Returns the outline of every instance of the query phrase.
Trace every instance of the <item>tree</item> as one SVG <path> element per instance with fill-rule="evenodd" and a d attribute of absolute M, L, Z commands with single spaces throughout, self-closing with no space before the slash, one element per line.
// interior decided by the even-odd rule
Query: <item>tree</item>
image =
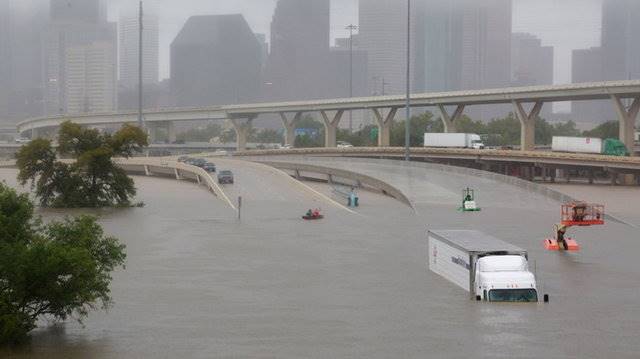
<path fill-rule="evenodd" d="M 20 195 L 0 182 L 0 344 L 15 344 L 24 341 L 40 316 L 56 320 L 74 318 L 80 321 L 92 310 L 98 308 L 107 309 L 112 303 L 109 286 L 112 279 L 111 273 L 125 262 L 125 246 L 112 237 L 105 237 L 102 229 L 94 217 L 84 216 L 59 222 L 53 222 L 45 226 L 41 225 L 39 220 L 34 218 L 34 206 L 25 193 Z"/>
<path fill-rule="evenodd" d="M 515 118 L 514 114 L 510 113 L 507 117 L 500 119 L 492 119 L 486 126 L 486 131 L 485 133 L 490 135 L 489 138 L 493 141 L 485 144 L 491 146 L 516 145 L 520 143 L 520 135 L 521 125 L 519 120 Z"/>
<path fill-rule="evenodd" d="M 440 118 L 435 118 L 431 112 L 424 112 L 426 113 L 411 117 L 410 126 L 410 146 L 423 146 L 424 142 L 424 132 L 444 132 L 444 127 Z M 391 132 L 391 146 L 405 146 L 405 120 L 393 122 Z"/>
<path fill-rule="evenodd" d="M 553 132 L 554 136 L 570 136 L 575 137 L 581 135 L 581 131 L 577 129 L 575 121 L 570 121 L 563 123 L 555 123 L 554 125 Z"/>
<path fill-rule="evenodd" d="M 29 181 L 42 206 L 71 208 L 86 207 L 127 206 L 131 204 L 130 200 L 136 193 L 133 181 L 122 169 L 116 166 L 112 159 L 114 156 L 128 158 L 148 145 L 147 136 L 142 130 L 135 126 L 125 125 L 113 135 L 102 133 L 98 130 L 82 128 L 80 125 L 65 121 L 60 127 L 57 153 L 53 148 L 50 140 L 37 139 L 22 147 L 17 155 L 17 165 L 20 171 L 17 178 L 23 186 Z M 57 161 L 57 154 L 75 160 L 71 163 Z"/>
<path fill-rule="evenodd" d="M 589 131 L 584 131 L 583 135 L 587 137 L 594 137 L 606 139 L 607 138 L 619 138 L 619 121 L 609 121 L 604 123 L 603 123 L 593 129 Z"/>
<path fill-rule="evenodd" d="M 222 126 L 216 123 L 209 123 L 206 127 L 202 128 L 194 128 L 182 133 L 180 133 L 176 136 L 177 142 L 187 142 L 191 141 L 196 142 L 209 142 L 213 138 L 219 137 L 222 133 Z"/>
<path fill-rule="evenodd" d="M 250 139 L 251 142 L 262 143 L 283 143 L 284 139 L 282 132 L 277 130 L 269 129 L 262 129 L 251 134 Z"/>

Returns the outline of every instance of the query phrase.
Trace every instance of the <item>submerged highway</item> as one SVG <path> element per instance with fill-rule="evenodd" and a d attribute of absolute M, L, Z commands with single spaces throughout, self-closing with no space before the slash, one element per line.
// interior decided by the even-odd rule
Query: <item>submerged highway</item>
<path fill-rule="evenodd" d="M 326 183 L 298 183 L 281 171 L 259 164 L 230 159 L 213 159 L 219 169 L 232 169 L 237 183 L 222 188 L 232 200 L 242 195 L 242 218 L 239 222 L 235 210 L 196 184 L 168 179 L 137 176 L 138 198 L 145 207 L 94 211 L 107 231 L 127 243 L 127 268 L 116 273 L 112 286 L 115 305 L 108 313 L 93 312 L 82 325 L 72 322 L 35 331 L 31 345 L 19 351 L 0 351 L 0 357 L 21 358 L 209 358 L 213 357 L 308 358 L 422 358 L 427 357 L 548 358 L 635 358 L 640 350 L 637 334 L 640 330 L 640 267 L 638 263 L 640 218 L 627 207 L 614 204 L 616 217 L 631 218 L 628 225 L 611 221 L 604 226 L 571 230 L 584 249 L 578 253 L 544 252 L 541 242 L 558 220 L 560 203 L 541 192 L 490 178 L 446 171 L 441 167 L 395 161 L 325 158 L 308 160 L 315 164 L 344 169 L 378 178 L 402 190 L 414 208 L 379 193 L 360 191 L 361 207 L 349 211 Z M 427 229 L 480 229 L 528 250 L 542 290 L 552 296 L 549 304 L 489 304 L 470 301 L 467 293 L 428 270 L 425 233 Z M 462 188 L 476 188 L 481 213 L 458 213 Z M 323 221 L 303 222 L 300 217 L 305 210 L 321 206 L 326 217 Z M 81 211 L 39 210 L 46 221 Z M 0 169 L 0 178 L 15 186 L 15 170 Z M 633 192 L 614 201 L 640 195 L 640 189 L 628 188 Z M 292 162 L 308 161 L 301 158 L 288 158 Z"/>

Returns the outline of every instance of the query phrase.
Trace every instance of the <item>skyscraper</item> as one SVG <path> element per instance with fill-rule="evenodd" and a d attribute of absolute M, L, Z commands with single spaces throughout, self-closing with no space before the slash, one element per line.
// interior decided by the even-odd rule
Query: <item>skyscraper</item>
<path fill-rule="evenodd" d="M 11 122 L 15 122 L 25 118 L 41 115 L 42 103 L 42 75 L 41 36 L 48 17 L 48 0 L 0 0 L 0 81 L 2 85 L 0 91 L 0 118 Z"/>
<path fill-rule="evenodd" d="M 139 14 L 124 13 L 120 16 L 119 23 L 119 39 L 120 43 L 119 64 L 120 62 L 119 73 L 120 85 L 126 90 L 136 89 L 139 81 L 139 53 Z M 157 84 L 159 79 L 159 20 L 156 13 L 148 9 L 144 11 L 143 22 L 143 84 Z"/>
<path fill-rule="evenodd" d="M 511 58 L 511 64 L 512 82 L 514 86 L 550 85 L 553 84 L 554 66 L 554 48 L 550 46 L 542 46 L 541 40 L 532 34 L 524 33 L 515 33 L 512 35 Z"/>
<path fill-rule="evenodd" d="M 330 36 L 330 0 L 279 0 L 274 13 L 271 25 L 271 48 L 265 81 L 270 84 L 266 89 L 265 97 L 272 100 L 284 100 L 309 99 L 326 97 L 331 93 L 325 80 L 328 74 L 327 63 L 329 58 Z"/>
<path fill-rule="evenodd" d="M 412 91 L 447 91 L 504 87 L 509 86 L 511 81 L 511 55 L 512 7 L 511 0 L 415 0 L 413 4 L 412 20 L 411 65 Z M 370 86 L 370 91 L 375 88 L 377 79 L 384 78 L 387 93 L 403 93 L 405 88 L 406 38 L 406 2 L 399 0 L 359 0 L 360 29 L 359 38 L 361 50 L 367 51 Z M 504 109 L 486 108 L 471 108 L 476 118 L 487 118 L 504 115 Z"/>
<path fill-rule="evenodd" d="M 573 50 L 572 55 L 572 83 L 597 82 L 603 80 L 603 62 L 604 56 L 602 47 L 594 47 L 587 49 Z M 614 115 L 611 104 L 606 101 L 581 101 L 572 103 L 572 113 L 576 120 L 580 122 L 586 122 L 594 124 L 601 123 L 611 119 Z"/>
<path fill-rule="evenodd" d="M 51 0 L 50 5 L 51 21 L 58 24 L 71 24 L 86 23 L 93 24 L 106 22 L 107 17 L 106 2 L 99 0 Z"/>
<path fill-rule="evenodd" d="M 637 40 L 640 33 L 640 1 L 634 0 L 604 0 L 602 11 L 602 44 L 603 66 L 604 71 L 603 76 L 605 80 L 616 80 L 635 79 L 640 78 L 640 41 Z"/>
<path fill-rule="evenodd" d="M 261 55 L 261 46 L 243 16 L 239 15 L 230 15 L 192 16 L 186 23 L 171 45 L 171 90 L 178 106 L 202 106 L 252 102 L 257 101 L 260 87 Z"/>
<path fill-rule="evenodd" d="M 461 0 L 463 18 L 462 23 L 463 30 L 462 49 L 461 89 L 476 89 L 504 87 L 509 86 L 511 78 L 510 70 L 511 60 L 512 5 L 511 0 Z"/>
<path fill-rule="evenodd" d="M 407 15 L 406 2 L 398 0 L 359 0 L 359 20 L 358 49 L 366 51 L 368 60 L 368 67 L 369 93 L 373 93 L 376 86 L 377 79 L 384 79 L 387 85 L 385 90 L 386 94 L 396 94 L 405 92 L 406 82 L 406 51 Z M 412 53 L 412 63 L 416 63 L 417 56 L 420 52 L 420 46 L 415 46 L 420 42 L 419 36 L 413 36 Z M 416 9 L 413 13 L 413 25 L 415 29 L 411 32 L 415 35 L 416 22 L 417 16 L 420 12 Z M 419 7 L 421 3 L 417 2 L 414 6 Z M 412 74 L 416 67 L 412 65 Z"/>
<path fill-rule="evenodd" d="M 416 90 L 422 92 L 430 92 L 449 91 L 459 89 L 461 85 L 462 51 L 462 22 L 463 18 L 457 2 L 438 0 L 424 0 L 415 4 L 417 14 L 415 36 L 416 42 L 414 47 L 416 55 L 415 72 Z"/>
<path fill-rule="evenodd" d="M 0 0 L 0 120 L 4 120 L 9 116 L 10 90 L 12 82 L 11 71 L 12 64 L 11 27 L 11 22 L 10 5 L 9 0 Z"/>
<path fill-rule="evenodd" d="M 67 48 L 65 56 L 66 70 L 66 108 L 68 113 L 106 112 L 114 110 L 117 93 L 114 79 L 117 71 L 116 64 L 114 60 L 115 44 L 111 41 L 97 41 L 84 45 L 72 46 Z"/>
<path fill-rule="evenodd" d="M 43 36 L 44 76 L 44 113 L 49 115 L 79 111 L 84 112 L 98 112 L 115 110 L 117 106 L 117 97 L 115 93 L 117 80 L 117 67 L 116 24 L 107 22 L 104 2 L 100 0 L 51 0 L 51 23 Z M 94 69 L 100 66 L 106 66 L 105 72 L 95 77 L 89 75 L 82 81 L 78 80 L 80 68 Z M 95 92 L 78 105 L 77 94 L 87 94 L 99 87 L 104 87 L 99 94 L 104 97 L 98 101 L 95 97 Z M 85 59 L 85 65 L 79 66 L 81 57 Z M 107 81 L 103 76 L 109 76 Z"/>

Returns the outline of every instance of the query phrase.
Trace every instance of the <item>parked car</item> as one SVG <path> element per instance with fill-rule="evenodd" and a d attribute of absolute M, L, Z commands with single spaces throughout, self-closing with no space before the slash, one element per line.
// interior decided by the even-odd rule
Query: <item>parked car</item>
<path fill-rule="evenodd" d="M 214 173 L 216 172 L 216 168 L 215 164 L 210 162 L 206 162 L 202 167 L 204 170 L 210 173 Z"/>
<path fill-rule="evenodd" d="M 19 137 L 15 139 L 15 142 L 19 144 L 25 144 L 30 142 L 31 140 L 32 139 L 21 137 Z"/>
<path fill-rule="evenodd" d="M 337 144 L 337 148 L 350 148 L 354 147 L 353 145 L 347 142 L 343 141 L 338 141 Z"/>
<path fill-rule="evenodd" d="M 181 156 L 178 158 L 178 162 L 186 163 L 190 158 L 189 156 Z"/>
<path fill-rule="evenodd" d="M 223 170 L 218 173 L 218 180 L 219 184 L 233 184 L 234 182 L 234 177 L 232 172 L 228 170 Z"/>
<path fill-rule="evenodd" d="M 207 162 L 207 161 L 201 158 L 193 158 L 186 162 L 187 163 L 194 166 L 200 167 L 202 168 Z"/>

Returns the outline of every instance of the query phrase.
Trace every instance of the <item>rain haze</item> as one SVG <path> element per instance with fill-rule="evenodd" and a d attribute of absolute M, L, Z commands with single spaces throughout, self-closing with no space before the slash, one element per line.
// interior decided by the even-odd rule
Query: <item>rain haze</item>
<path fill-rule="evenodd" d="M 0 0 L 0 359 L 139 358 L 639 358 L 640 349 L 640 240 L 640 40 L 640 0 Z"/>

